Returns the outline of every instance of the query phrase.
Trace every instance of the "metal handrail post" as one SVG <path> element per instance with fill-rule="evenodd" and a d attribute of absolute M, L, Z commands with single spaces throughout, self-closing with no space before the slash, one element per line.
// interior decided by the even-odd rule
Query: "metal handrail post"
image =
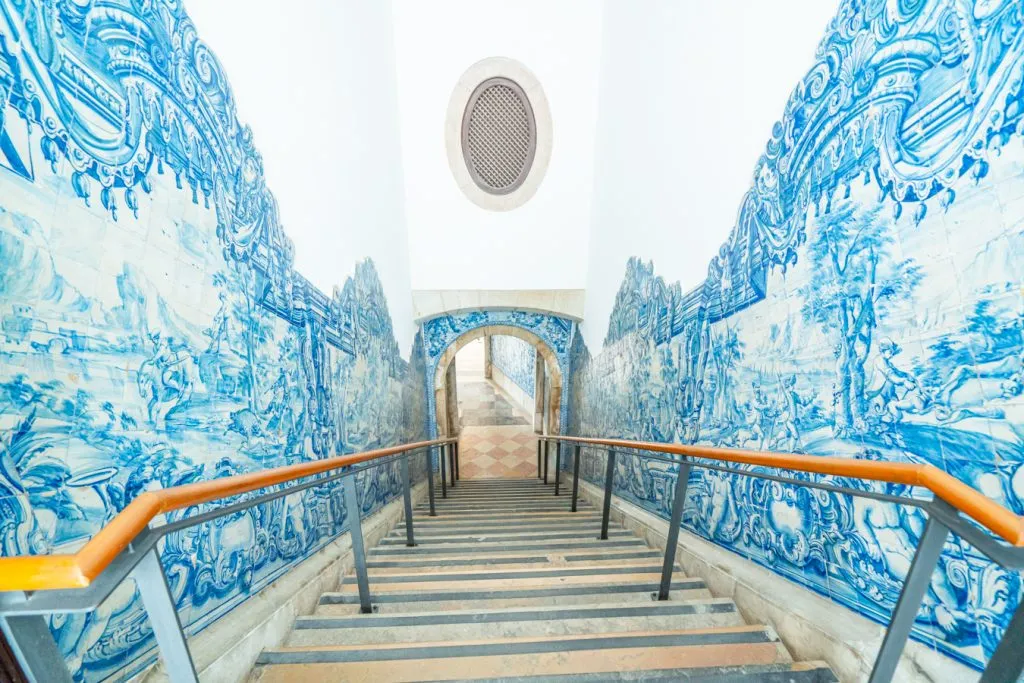
<path fill-rule="evenodd" d="M 401 474 L 403 482 L 403 497 L 406 532 L 406 545 L 413 548 L 416 545 L 414 536 L 413 515 L 413 510 L 411 492 L 410 468 L 407 454 L 401 461 Z"/>
<path fill-rule="evenodd" d="M 30 682 L 35 683 L 72 683 L 72 677 L 66 665 L 65 660 L 52 634 L 47 617 L 40 614 L 10 614 L 5 616 L 0 616 L 0 627 L 15 657 Z M 9 592 L 6 596 L 0 593 L 0 607 L 4 606 L 4 597 L 16 595 Z"/>
<path fill-rule="evenodd" d="M 888 683 L 892 679 L 937 564 L 950 530 L 934 515 L 930 515 L 923 534 L 920 539 L 908 573 L 870 676 L 869 683 Z M 944 501 L 935 499 L 931 505 L 952 508 Z"/>
<path fill-rule="evenodd" d="M 555 488 L 554 495 L 558 497 L 560 489 L 560 477 L 561 455 L 561 442 L 556 440 L 555 445 L 556 454 L 555 455 L 555 473 L 554 477 Z"/>
<path fill-rule="evenodd" d="M 433 456 L 434 448 L 429 446 L 426 450 L 428 487 L 429 507 L 429 516 L 433 517 L 437 516 L 435 506 L 434 475 L 434 460 Z"/>
<path fill-rule="evenodd" d="M 987 665 L 979 683 L 1000 683 L 1019 680 L 1024 672 L 1024 601 L 1016 609 L 1009 625 Z"/>
<path fill-rule="evenodd" d="M 675 561 L 676 550 L 691 467 L 690 463 L 684 460 L 680 465 L 677 475 L 677 481 L 675 487 L 671 515 L 666 542 L 665 553 L 658 596 L 659 601 L 668 600 Z"/>
<path fill-rule="evenodd" d="M 542 479 L 542 458 L 541 454 L 542 446 L 542 439 L 538 436 L 537 443 L 537 475 L 538 479 Z"/>
<path fill-rule="evenodd" d="M 132 575 L 141 597 L 156 639 L 160 655 L 163 660 L 168 678 L 174 683 L 197 683 L 198 679 L 173 597 L 155 547 L 147 553 L 133 570 Z"/>
<path fill-rule="evenodd" d="M 578 493 L 579 485 L 579 475 L 581 452 L 581 444 L 574 444 L 573 482 L 572 499 L 571 512 L 577 512 Z"/>
<path fill-rule="evenodd" d="M 440 468 L 440 480 L 443 500 L 447 498 L 447 477 L 446 458 L 447 454 L 446 449 L 446 445 L 441 445 L 439 454 Z"/>
<path fill-rule="evenodd" d="M 545 438 L 543 451 L 544 455 L 543 456 L 543 481 L 546 486 L 549 482 L 549 480 L 548 473 L 549 475 L 550 445 L 550 441 Z"/>
<path fill-rule="evenodd" d="M 344 479 L 344 494 L 349 524 L 349 530 L 353 552 L 354 567 L 358 588 L 361 613 L 367 614 L 373 612 L 370 594 L 365 552 L 361 526 L 361 509 L 358 499 L 356 476 L 352 475 Z"/>
<path fill-rule="evenodd" d="M 455 452 L 454 443 L 449 442 L 447 445 L 449 465 L 450 485 L 452 488 L 456 488 L 456 475 Z"/>
<path fill-rule="evenodd" d="M 459 443 L 457 439 L 453 444 L 455 461 L 455 474 L 457 480 L 461 480 L 460 471 L 460 454 Z"/>
<path fill-rule="evenodd" d="M 607 455 L 602 518 L 602 522 L 600 540 L 608 540 L 608 532 L 613 485 L 615 470 L 615 464 L 616 454 L 615 450 L 608 450 Z"/>

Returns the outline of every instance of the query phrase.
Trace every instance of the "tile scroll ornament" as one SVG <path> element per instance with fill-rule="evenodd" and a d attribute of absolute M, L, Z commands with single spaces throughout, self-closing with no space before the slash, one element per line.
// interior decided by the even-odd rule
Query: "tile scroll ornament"
<path fill-rule="evenodd" d="M 292 269 L 292 246 L 282 230 L 250 130 L 239 123 L 227 78 L 177 1 L 0 0 L 0 552 L 5 555 L 73 551 L 142 491 L 419 439 L 427 425 L 422 340 L 417 337 L 411 363 L 402 360 L 373 262 L 360 263 L 341 289 L 328 298 Z M 338 488 L 324 486 L 169 536 L 160 551 L 181 618 L 191 634 L 202 629 L 348 528 Z M 126 583 L 94 613 L 52 616 L 51 625 L 76 680 L 125 679 L 156 659 L 154 639 L 132 584 Z M 377 509 L 400 491 L 398 471 L 383 469 L 359 479 L 364 510 Z"/>
<path fill-rule="evenodd" d="M 508 326 L 522 329 L 533 334 L 546 344 L 556 358 L 563 378 L 570 378 L 570 350 L 574 339 L 577 335 L 577 326 L 573 321 L 553 315 L 515 310 L 478 310 L 444 315 L 424 321 L 421 327 L 425 362 L 430 390 L 428 394 L 428 415 L 434 415 L 435 404 L 432 384 L 437 366 L 445 350 L 460 337 L 469 332 L 490 326 Z M 569 392 L 563 389 L 561 396 L 560 421 L 562 425 L 568 424 Z M 431 434 L 436 436 L 436 424 L 431 420 Z"/>
<path fill-rule="evenodd" d="M 491 340 L 491 358 L 493 365 L 503 372 L 508 378 L 531 397 L 535 397 L 535 374 L 536 352 L 533 346 L 519 338 L 503 335 L 492 335 Z"/>
<path fill-rule="evenodd" d="M 736 225 L 699 287 L 689 293 L 655 275 L 653 264 L 629 260 L 601 352 L 592 357 L 579 335 L 572 341 L 572 433 L 788 451 L 936 465 L 1017 512 L 1024 512 L 1024 129 L 1024 4 L 1015 1 L 955 2 L 932 0 L 889 2 L 844 0 L 820 44 L 815 64 L 796 87 L 754 172 L 753 185 L 742 201 Z M 874 619 L 885 621 L 892 611 L 925 519 L 912 509 L 699 470 L 692 475 L 683 526 Z M 1021 595 L 1020 575 L 993 566 L 965 542 L 954 538 L 947 545 L 917 620 L 913 636 L 977 667 L 989 658 Z M 618 493 L 667 518 L 675 473 L 670 467 L 624 457 L 619 461 Z M 586 477 L 597 481 L 604 467 L 595 453 L 585 458 Z M 898 486 L 877 486 L 874 491 L 907 494 Z"/>

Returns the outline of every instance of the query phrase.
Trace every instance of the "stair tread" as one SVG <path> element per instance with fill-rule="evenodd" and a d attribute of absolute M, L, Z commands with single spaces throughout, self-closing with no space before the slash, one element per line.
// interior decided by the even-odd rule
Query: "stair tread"
<path fill-rule="evenodd" d="M 755 643 L 775 643 L 779 639 L 771 627 L 744 624 L 739 626 L 720 627 L 707 629 L 675 629 L 660 631 L 637 631 L 567 635 L 552 637 L 529 636 L 506 638 L 469 638 L 461 640 L 437 640 L 414 643 L 339 644 L 273 648 L 264 651 L 263 660 L 273 659 L 288 653 L 314 652 L 329 655 L 336 653 L 349 653 L 365 660 L 388 658 L 391 653 L 405 654 L 413 650 L 432 651 L 427 656 L 444 656 L 441 650 L 487 651 L 503 649 L 507 652 L 549 650 L 557 646 L 570 647 L 577 645 L 584 649 L 627 647 L 645 641 L 660 646 L 677 646 L 681 644 L 703 644 L 726 642 L 739 645 Z"/>
<path fill-rule="evenodd" d="M 643 611 L 647 614 L 678 609 L 682 605 L 696 608 L 717 605 L 735 606 L 734 601 L 728 598 L 718 598 L 710 597 L 682 602 L 652 600 L 640 605 L 617 602 L 607 602 L 567 608 L 563 606 L 543 605 L 533 607 L 455 610 L 430 612 L 419 612 L 409 615 L 410 618 L 427 619 L 433 616 L 449 620 L 467 619 L 475 617 L 482 619 L 490 615 L 520 615 L 538 613 L 547 613 L 571 611 L 593 613 L 610 610 L 622 612 L 627 611 Z M 356 618 L 366 624 L 377 622 L 391 623 L 401 615 L 376 613 L 360 615 Z M 325 623 L 332 620 L 341 621 L 348 617 L 299 616 L 295 619 L 297 624 Z"/>
<path fill-rule="evenodd" d="M 654 585 L 638 589 L 627 587 L 617 592 L 613 590 L 599 593 L 583 591 L 559 594 L 544 593 L 540 595 L 526 596 L 512 593 L 501 596 L 492 593 L 485 597 L 471 597 L 461 596 L 456 593 L 435 593 L 418 596 L 414 594 L 387 594 L 376 600 L 373 608 L 380 613 L 393 614 L 402 613 L 415 614 L 427 611 L 446 611 L 472 609 L 501 609 L 515 607 L 532 607 L 541 605 L 578 606 L 612 602 L 623 604 L 648 604 L 652 602 L 651 594 L 657 589 Z M 349 615 L 358 612 L 357 600 L 352 596 L 343 596 L 342 601 L 321 601 L 314 610 L 316 615 Z M 675 586 L 669 597 L 669 602 L 685 602 L 713 597 L 706 587 L 682 588 Z"/>
<path fill-rule="evenodd" d="M 529 673 L 514 672 L 509 668 L 532 656 L 516 656 L 505 658 L 498 662 L 461 660 L 457 671 L 447 671 L 434 660 L 401 662 L 401 669 L 382 662 L 382 666 L 350 665 L 266 665 L 258 667 L 254 679 L 258 683 L 290 683 L 296 680 L 343 680 L 355 682 L 392 683 L 427 680 L 471 680 L 485 683 L 489 681 L 507 683 L 542 681 L 546 683 L 606 683 L 610 681 L 686 681 L 690 683 L 732 683 L 740 679 L 748 683 L 834 683 L 838 681 L 825 662 L 807 662 L 705 666 L 697 665 L 686 668 L 639 668 L 637 659 L 630 662 L 633 668 L 624 670 L 593 661 L 589 667 L 578 661 L 558 662 L 558 673 L 543 673 L 543 668 L 557 658 L 551 655 L 534 656 L 538 660 Z M 466 665 L 472 665 L 478 676 L 466 672 Z M 488 669 L 497 672 L 488 675 Z"/>
<path fill-rule="evenodd" d="M 436 571 L 415 571 L 380 573 L 369 572 L 371 576 L 377 576 L 379 581 L 392 582 L 401 582 L 457 580 L 498 579 L 506 578 L 511 579 L 539 577 L 598 575 L 612 576 L 638 572 L 642 573 L 661 572 L 660 564 L 631 560 L 615 566 L 597 565 L 582 563 L 571 567 L 561 565 L 539 568 L 458 570 L 440 566 Z M 676 564 L 674 576 L 681 576 L 681 569 Z M 345 579 L 354 578 L 354 573 L 349 573 Z"/>
<path fill-rule="evenodd" d="M 409 584 L 377 584 L 370 587 L 371 595 L 378 596 L 402 594 L 439 595 L 463 595 L 468 599 L 476 595 L 496 597 L 518 592 L 528 596 L 567 594 L 577 593 L 586 589 L 593 594 L 613 592 L 658 590 L 660 574 L 645 574 L 614 576 L 598 575 L 595 580 L 574 582 L 538 580 L 535 586 L 526 581 L 497 580 L 497 585 L 491 586 L 491 582 L 473 582 L 472 586 L 464 582 L 425 582 Z M 355 594 L 358 586 L 341 585 L 341 590 L 323 593 L 321 602 L 345 598 Z M 674 576 L 670 585 L 681 589 L 705 587 L 704 581 L 700 579 Z M 563 577 L 584 579 L 590 577 Z"/>

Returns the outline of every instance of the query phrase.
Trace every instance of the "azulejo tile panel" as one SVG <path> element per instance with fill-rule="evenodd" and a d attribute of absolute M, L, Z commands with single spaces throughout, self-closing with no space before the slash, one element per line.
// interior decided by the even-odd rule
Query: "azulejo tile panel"
<path fill-rule="evenodd" d="M 577 334 L 577 324 L 570 320 L 553 315 L 526 311 L 501 309 L 503 310 L 480 310 L 447 314 L 429 319 L 422 324 L 421 331 L 423 338 L 424 359 L 428 381 L 428 415 L 434 415 L 435 405 L 433 387 L 434 377 L 439 362 L 446 349 L 460 337 L 472 331 L 491 326 L 508 326 L 522 329 L 536 336 L 549 348 L 556 357 L 562 377 L 568 379 L 570 375 L 570 351 Z M 568 424 L 569 392 L 563 390 L 559 407 L 562 425 Z M 437 435 L 437 426 L 432 418 L 429 425 L 433 436 Z"/>
<path fill-rule="evenodd" d="M 491 359 L 494 366 L 498 368 L 513 382 L 530 396 L 535 396 L 535 382 L 536 351 L 532 345 L 518 338 L 505 335 L 493 335 L 491 339 Z"/>
<path fill-rule="evenodd" d="M 140 492 L 421 438 L 427 426 L 422 340 L 417 338 L 411 365 L 400 358 L 384 294 L 372 262 L 364 262 L 331 298 L 316 290 L 291 268 L 291 246 L 281 228 L 249 130 L 238 122 L 230 89 L 222 70 L 177 2 L 0 0 L 0 552 L 5 555 L 74 551 Z M 348 528 L 338 486 L 326 485 L 169 536 L 159 549 L 183 621 L 194 634 Z M 50 623 L 77 681 L 129 676 L 156 657 L 149 625 L 130 581 L 92 614 L 55 615 Z M 378 508 L 401 489 L 397 470 L 381 469 L 357 479 L 365 512 Z M 201 511 L 191 509 L 171 514 L 174 519 Z"/>
<path fill-rule="evenodd" d="M 936 465 L 1019 513 L 1024 512 L 1024 105 L 1024 5 L 1018 2 L 957 3 L 939 0 L 887 3 L 845 0 L 820 45 L 814 66 L 797 86 L 757 167 L 734 229 L 698 289 L 687 293 L 655 276 L 653 265 L 630 259 L 602 350 L 592 357 L 580 337 L 573 340 L 572 432 Z M 889 619 L 926 519 L 913 509 L 699 470 L 690 481 L 683 526 L 878 620 Z M 968 544 L 954 537 L 948 542 L 915 625 L 915 636 L 976 667 L 990 656 L 1021 597 L 1020 575 L 999 569 Z M 659 464 L 623 456 L 616 477 L 617 493 L 667 517 L 675 471 Z M 904 495 L 905 488 L 842 480 L 842 485 Z M 599 480 L 604 458 L 590 453 L 585 462 L 586 477 Z"/>

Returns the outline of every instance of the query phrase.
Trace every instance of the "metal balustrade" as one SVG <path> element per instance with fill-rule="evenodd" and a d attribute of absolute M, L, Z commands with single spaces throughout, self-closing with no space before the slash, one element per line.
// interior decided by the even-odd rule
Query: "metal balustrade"
<path fill-rule="evenodd" d="M 584 446 L 606 451 L 601 532 L 600 539 L 607 539 L 616 468 L 616 454 L 627 454 L 679 466 L 673 496 L 660 587 L 655 599 L 668 600 L 690 471 L 701 468 L 919 508 L 929 516 L 869 678 L 870 683 L 884 683 L 892 680 L 949 533 L 955 533 L 1002 567 L 1013 570 L 1024 569 L 1024 519 L 958 480 L 930 465 L 860 461 L 838 458 L 659 443 L 560 436 L 538 436 L 538 477 L 548 478 L 549 445 L 554 444 L 556 451 L 556 496 L 562 443 L 573 447 L 573 474 L 572 511 L 577 507 L 581 451 Z M 1020 604 L 982 676 L 981 683 L 1013 683 L 1024 674 L 1024 603 Z M 731 466 L 739 463 L 788 472 L 814 473 L 870 481 L 896 483 L 928 489 L 935 496 L 930 500 L 885 494 Z"/>
<path fill-rule="evenodd" d="M 73 555 L 23 556 L 0 558 L 0 625 L 16 658 L 29 679 L 37 683 L 70 683 L 71 677 L 49 627 L 46 614 L 93 611 L 130 575 L 136 582 L 170 680 L 176 683 L 195 683 L 198 679 L 182 626 L 157 550 L 157 541 L 168 534 L 260 505 L 310 488 L 341 481 L 353 551 L 361 613 L 373 611 L 361 525 L 361 514 L 354 474 L 400 461 L 407 545 L 415 546 L 409 459 L 420 453 L 426 453 L 430 516 L 435 516 L 434 475 L 435 461 L 440 459 L 443 497 L 447 497 L 445 473 L 451 472 L 451 487 L 456 485 L 458 466 L 457 439 L 449 438 L 408 444 L 202 482 L 141 494 L 99 531 L 85 546 Z M 268 492 L 157 526 L 153 522 L 161 514 L 268 488 Z"/>
<path fill-rule="evenodd" d="M 14 653 L 30 680 L 48 683 L 71 680 L 45 618 L 47 614 L 89 611 L 96 608 L 126 577 L 135 577 L 169 678 L 176 683 L 194 683 L 198 678 L 157 551 L 157 542 L 162 536 L 317 486 L 341 480 L 351 536 L 361 613 L 373 612 L 354 474 L 400 461 L 407 546 L 415 546 L 409 459 L 420 452 L 426 453 L 430 516 L 436 516 L 434 480 L 438 465 L 442 498 L 459 483 L 458 439 L 448 438 L 409 444 L 176 487 L 140 495 L 75 554 L 0 558 L 0 624 Z M 1024 519 L 949 475 L 929 465 L 876 462 L 698 446 L 562 436 L 538 436 L 538 477 L 548 481 L 551 444 L 555 444 L 555 496 L 562 495 L 560 480 L 562 444 L 573 447 L 571 510 L 577 511 L 582 447 L 606 451 L 600 539 L 607 539 L 618 453 L 655 460 L 678 466 L 657 600 L 668 600 L 690 471 L 700 468 L 915 507 L 927 512 L 928 520 L 869 679 L 881 683 L 892 679 L 947 537 L 954 532 L 1005 569 L 1024 569 Z M 1015 682 L 1024 672 L 1024 607 L 1018 607 L 981 680 L 985 683 Z M 750 465 L 789 473 L 800 472 L 921 487 L 934 493 L 932 500 L 885 494 L 757 470 L 740 469 L 734 465 Z M 152 524 L 161 514 L 264 489 L 269 492 L 161 525 Z"/>

